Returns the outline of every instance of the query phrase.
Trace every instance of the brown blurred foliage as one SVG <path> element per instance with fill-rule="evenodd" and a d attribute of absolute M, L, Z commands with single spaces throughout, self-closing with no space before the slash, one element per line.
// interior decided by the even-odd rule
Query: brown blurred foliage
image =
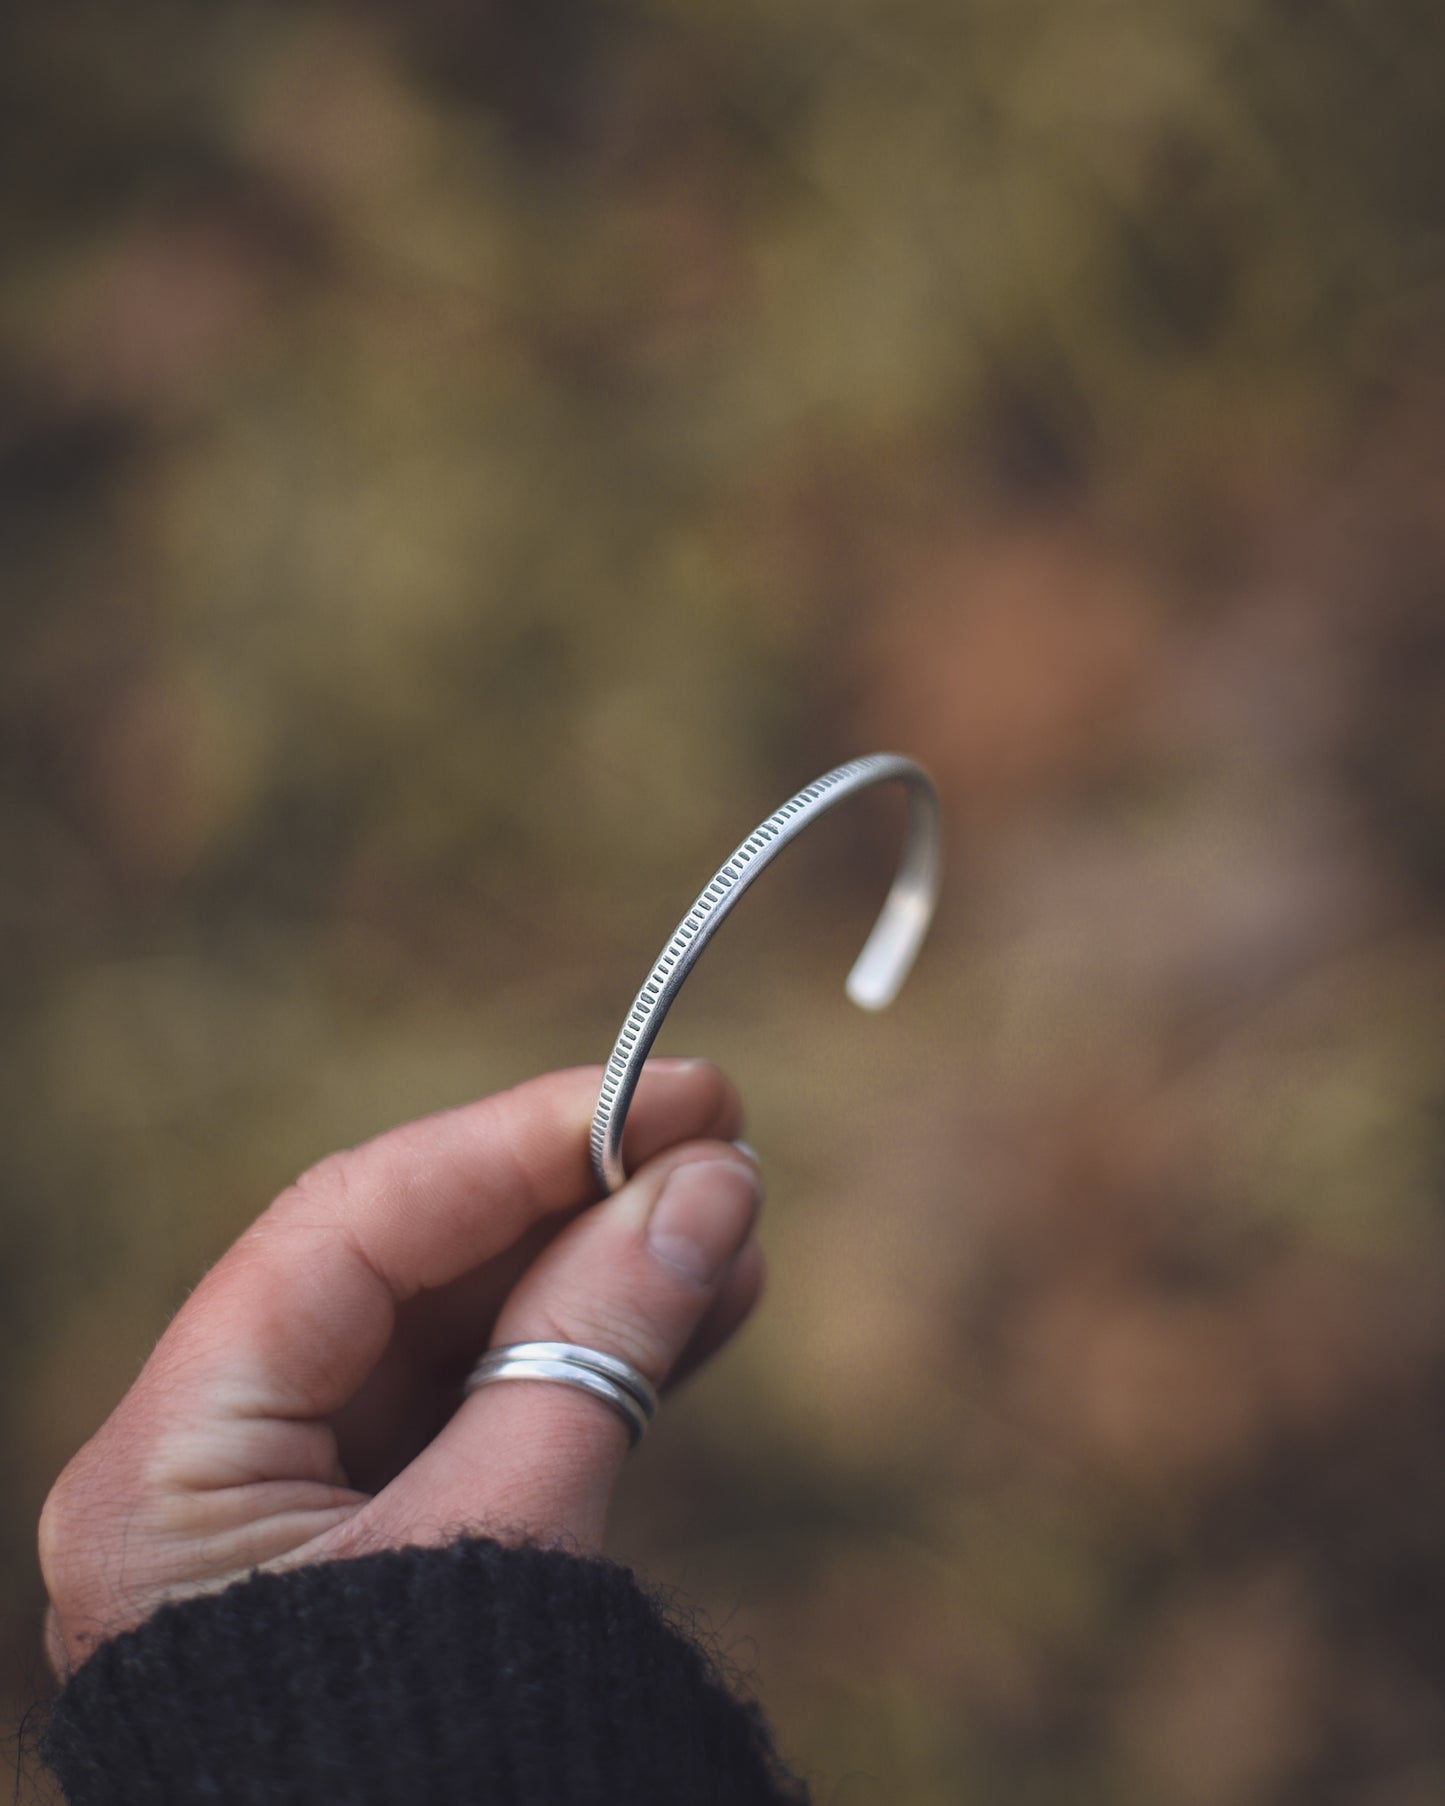
<path fill-rule="evenodd" d="M 865 1022 L 836 993 L 893 851 L 896 820 L 865 805 L 791 854 L 691 984 L 668 1041 L 731 1066 L 770 1177 L 771 1300 L 734 1355 L 677 1401 L 631 1473 L 617 1528 L 626 1555 L 704 1605 L 823 1801 L 1089 1806 L 1422 1806 L 1445 1798 L 1445 334 L 1445 22 L 1428 0 L 907 0 L 906 5 L 578 0 L 84 4 L 10 10 L 0 25 L 0 504 L 5 1194 L 0 1299 L 9 1334 L 0 1577 L 13 1716 L 41 1690 L 31 1526 L 49 1479 L 107 1413 L 195 1274 L 302 1164 L 390 1122 L 604 1050 L 649 958 L 716 859 L 786 794 L 841 758 L 891 745 L 927 761 L 944 791 L 953 865 L 938 934 L 891 1014 Z"/>

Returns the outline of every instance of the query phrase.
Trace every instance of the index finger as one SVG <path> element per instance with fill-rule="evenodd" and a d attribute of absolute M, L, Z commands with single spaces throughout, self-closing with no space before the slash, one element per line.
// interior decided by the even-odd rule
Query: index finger
<path fill-rule="evenodd" d="M 589 1066 L 548 1074 L 487 1098 L 395 1129 L 355 1149 L 328 1157 L 297 1181 L 245 1232 L 191 1295 L 152 1357 L 152 1383 L 193 1418 L 199 1397 L 229 1417 L 319 1418 L 338 1411 L 376 1365 L 393 1332 L 397 1307 L 420 1292 L 445 1285 L 504 1253 L 539 1220 L 589 1203 L 597 1194 L 588 1159 L 588 1131 L 602 1070 Z M 635 1107 L 638 1161 L 688 1136 L 737 1134 L 741 1113 L 736 1091 L 717 1069 L 705 1061 L 660 1061 L 644 1076 Z"/>

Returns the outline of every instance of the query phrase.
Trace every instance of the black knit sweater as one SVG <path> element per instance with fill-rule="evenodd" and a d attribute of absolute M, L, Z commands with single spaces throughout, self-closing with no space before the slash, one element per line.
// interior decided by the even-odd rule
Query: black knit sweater
<path fill-rule="evenodd" d="M 248 1578 L 222 1593 L 165 1606 L 145 1624 L 102 1645 L 69 1681 L 52 1708 L 44 1751 L 72 1806 L 193 1806 L 454 1806 L 805 1806 L 808 1792 L 780 1764 L 757 1706 L 734 1697 L 700 1647 L 672 1627 L 627 1570 L 609 1562 L 472 1538 L 441 1549 L 408 1549 Z"/>

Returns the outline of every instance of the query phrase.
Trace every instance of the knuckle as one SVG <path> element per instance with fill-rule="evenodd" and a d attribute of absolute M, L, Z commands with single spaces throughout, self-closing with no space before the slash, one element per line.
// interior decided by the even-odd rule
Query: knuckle
<path fill-rule="evenodd" d="M 96 1472 L 88 1444 L 63 1470 L 44 1501 L 39 1520 L 37 1539 L 41 1573 L 52 1599 L 65 1598 L 83 1590 L 96 1564 L 98 1548 L 102 1545 L 109 1490 Z"/>
<path fill-rule="evenodd" d="M 355 1158 L 353 1150 L 340 1150 L 324 1156 L 301 1173 L 288 1189 L 288 1195 L 303 1203 L 324 1204 L 332 1209 L 345 1204 L 353 1189 Z"/>
<path fill-rule="evenodd" d="M 37 1536 L 40 1570 L 50 1602 L 45 1645 L 58 1674 L 73 1668 L 100 1642 L 146 1617 L 155 1604 L 155 1513 L 136 1486 L 123 1444 L 115 1449 L 103 1430 L 73 1458 L 53 1485 L 41 1510 Z"/>
<path fill-rule="evenodd" d="M 56 1581 L 64 1570 L 70 1550 L 77 1544 L 71 1490 L 67 1483 L 68 1468 L 52 1487 L 43 1504 L 39 1519 L 37 1540 L 41 1572 L 48 1588 L 53 1594 Z"/>

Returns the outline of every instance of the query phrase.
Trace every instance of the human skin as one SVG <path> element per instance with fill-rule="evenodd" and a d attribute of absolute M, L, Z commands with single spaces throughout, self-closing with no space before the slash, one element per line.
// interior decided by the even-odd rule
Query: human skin
<path fill-rule="evenodd" d="M 518 1380 L 461 1397 L 461 1381 L 486 1347 L 526 1340 L 568 1340 L 623 1357 L 664 1388 L 722 1347 L 754 1306 L 763 1284 L 763 1258 L 753 1232 L 761 1195 L 754 1159 L 734 1145 L 743 1117 L 733 1085 L 706 1061 L 653 1061 L 644 1074 L 626 1126 L 627 1185 L 600 1204 L 588 1160 L 588 1130 L 601 1068 L 554 1072 L 489 1098 L 403 1126 L 321 1162 L 280 1195 L 200 1281 L 105 1424 L 63 1470 L 42 1511 L 39 1552 L 48 1593 L 47 1654 L 63 1679 L 104 1639 L 143 1622 L 162 1602 L 219 1589 L 250 1572 L 452 1539 L 464 1531 L 596 1551 L 629 1442 L 625 1424 L 608 1406 L 570 1386 Z"/>

